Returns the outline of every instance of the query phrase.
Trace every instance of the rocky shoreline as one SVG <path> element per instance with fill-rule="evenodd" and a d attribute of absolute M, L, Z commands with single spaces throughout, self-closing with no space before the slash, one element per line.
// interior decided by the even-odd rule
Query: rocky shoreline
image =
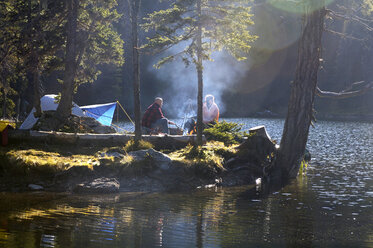
<path fill-rule="evenodd" d="M 222 187 L 255 184 L 256 179 L 264 176 L 265 168 L 270 165 L 271 155 L 276 149 L 274 144 L 267 138 L 258 135 L 254 135 L 241 144 L 228 147 L 220 142 L 210 142 L 199 148 L 189 145 L 182 149 L 170 151 L 158 151 L 150 148 L 134 151 L 129 151 L 124 147 L 76 147 L 71 144 L 67 146 L 57 145 L 42 145 L 30 147 L 19 145 L 1 148 L 0 185 L 0 191 L 16 192 L 35 191 L 69 192 L 78 193 L 94 193 L 183 191 L 206 187 L 224 186 Z"/>
<path fill-rule="evenodd" d="M 137 192 L 182 191 L 191 190 L 203 187 L 228 186 L 235 186 L 255 183 L 255 179 L 260 176 L 260 168 L 252 164 L 236 166 L 232 166 L 233 159 L 228 160 L 224 165 L 222 169 L 191 165 L 171 158 L 165 154 L 152 149 L 148 149 L 128 153 L 128 155 L 117 152 L 102 154 L 98 161 L 91 162 L 96 164 L 91 168 L 84 166 L 72 166 L 65 170 L 57 172 L 46 172 L 36 168 L 30 168 L 26 169 L 26 165 L 24 164 L 23 172 L 19 171 L 10 171 L 3 168 L 1 175 L 0 191 L 18 192 L 33 191 L 69 192 L 78 193 L 105 193 L 128 192 Z M 129 155 L 134 158 L 130 165 L 138 164 L 138 168 L 128 168 L 122 161 L 123 157 Z M 22 162 L 18 161 L 18 167 Z M 12 163 L 15 161 L 7 161 Z"/>

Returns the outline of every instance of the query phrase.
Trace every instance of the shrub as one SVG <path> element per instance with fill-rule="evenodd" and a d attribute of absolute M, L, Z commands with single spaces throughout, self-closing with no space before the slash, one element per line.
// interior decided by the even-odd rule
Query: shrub
<path fill-rule="evenodd" d="M 223 121 L 216 124 L 211 127 L 204 129 L 203 133 L 205 134 L 207 140 L 212 141 L 219 141 L 224 142 L 225 145 L 229 145 L 236 144 L 242 141 L 243 137 L 247 135 L 247 133 L 243 131 L 241 131 L 242 125 L 237 123 Z"/>

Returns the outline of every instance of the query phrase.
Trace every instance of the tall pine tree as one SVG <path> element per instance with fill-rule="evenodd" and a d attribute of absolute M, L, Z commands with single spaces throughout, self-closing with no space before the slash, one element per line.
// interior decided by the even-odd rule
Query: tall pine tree
<path fill-rule="evenodd" d="M 120 16 L 116 10 L 117 3 L 116 0 L 103 1 L 85 0 L 67 0 L 67 10 L 66 37 L 67 37 L 65 58 L 64 59 L 65 69 L 60 102 L 57 109 L 57 116 L 62 123 L 71 113 L 72 101 L 73 95 L 77 88 L 80 84 L 96 80 L 100 72 L 97 66 L 101 64 L 115 64 L 119 66 L 123 64 L 124 60 L 123 53 L 123 41 L 118 33 L 114 28 L 113 23 L 117 22 Z"/>
<path fill-rule="evenodd" d="M 187 65 L 194 64 L 197 70 L 198 88 L 197 104 L 198 108 L 197 115 L 197 143 L 202 145 L 202 107 L 203 85 L 203 60 L 211 60 L 210 54 L 214 51 L 220 51 L 224 49 L 237 59 L 240 60 L 246 59 L 246 55 L 250 48 L 250 44 L 257 38 L 249 32 L 249 27 L 254 24 L 251 18 L 249 0 L 176 0 L 171 2 L 170 8 L 154 12 L 145 18 L 146 22 L 142 27 L 147 31 L 155 30 L 155 35 L 149 38 L 147 44 L 143 47 L 154 52 L 162 52 L 174 46 L 179 45 L 183 45 L 183 50 L 174 54 L 163 58 L 155 65 L 158 67 L 179 57 Z"/>

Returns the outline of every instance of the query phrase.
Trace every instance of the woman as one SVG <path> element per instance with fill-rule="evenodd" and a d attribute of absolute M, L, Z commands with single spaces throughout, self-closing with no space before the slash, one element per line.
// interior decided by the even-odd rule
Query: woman
<path fill-rule="evenodd" d="M 206 124 L 215 124 L 218 122 L 219 118 L 219 109 L 215 102 L 214 101 L 214 96 L 212 95 L 206 95 L 205 97 L 205 101 L 203 105 L 203 123 Z"/>

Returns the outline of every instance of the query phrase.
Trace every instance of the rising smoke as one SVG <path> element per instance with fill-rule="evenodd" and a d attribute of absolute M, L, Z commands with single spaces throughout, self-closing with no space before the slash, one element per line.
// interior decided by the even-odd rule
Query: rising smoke
<path fill-rule="evenodd" d="M 196 115 L 197 97 L 197 74 L 195 65 L 191 64 L 189 67 L 185 67 L 184 63 L 180 60 L 176 60 L 167 64 L 166 64 L 160 69 L 155 69 L 152 67 L 148 67 L 149 71 L 155 75 L 157 79 L 170 86 L 160 91 L 160 93 L 164 99 L 164 107 L 169 115 L 176 116 L 180 118 Z M 223 100 L 223 93 L 228 90 L 234 87 L 235 83 L 242 79 L 250 67 L 250 61 L 238 62 L 231 56 L 225 52 L 214 52 L 212 56 L 213 61 L 204 61 L 203 80 L 204 84 L 203 95 L 211 94 L 215 96 L 215 101 L 219 107 L 221 114 L 229 110 L 229 103 Z M 192 108 L 195 112 L 188 110 L 189 102 L 192 102 Z"/>

